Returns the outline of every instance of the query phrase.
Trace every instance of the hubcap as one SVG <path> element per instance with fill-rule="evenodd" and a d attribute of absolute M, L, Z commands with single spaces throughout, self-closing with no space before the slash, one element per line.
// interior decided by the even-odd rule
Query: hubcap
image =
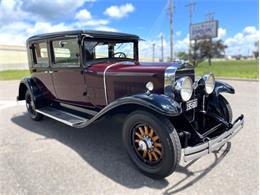
<path fill-rule="evenodd" d="M 149 125 L 141 124 L 135 127 L 132 131 L 133 144 L 135 151 L 139 158 L 147 164 L 152 165 L 156 164 L 161 161 L 163 152 L 163 148 L 159 138 L 155 131 Z"/>

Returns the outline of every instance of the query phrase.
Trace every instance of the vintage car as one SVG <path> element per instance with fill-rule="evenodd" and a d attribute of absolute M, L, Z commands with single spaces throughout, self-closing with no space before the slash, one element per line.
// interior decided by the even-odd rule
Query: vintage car
<path fill-rule="evenodd" d="M 139 36 L 122 33 L 85 30 L 44 34 L 31 37 L 27 40 L 27 46 L 29 65 L 31 76 L 22 79 L 19 88 L 18 100 L 25 100 L 29 115 L 33 120 L 40 121 L 44 115 L 70 126 L 77 128 L 84 128 L 106 115 L 118 116 L 114 113 L 126 113 L 124 124 L 122 128 L 122 137 L 125 148 L 134 164 L 145 174 L 153 178 L 164 178 L 175 170 L 183 154 L 184 161 L 193 160 L 217 150 L 230 140 L 243 126 L 243 114 L 232 122 L 232 111 L 230 105 L 221 93 L 235 93 L 234 88 L 224 82 L 216 81 L 212 73 L 207 74 L 196 80 L 193 66 L 188 63 L 182 61 L 147 63 L 139 62 L 138 48 Z M 107 129 L 108 133 L 113 129 Z"/>

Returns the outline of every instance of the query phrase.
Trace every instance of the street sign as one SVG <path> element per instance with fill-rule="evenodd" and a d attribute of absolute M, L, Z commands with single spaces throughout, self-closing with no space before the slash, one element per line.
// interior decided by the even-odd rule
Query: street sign
<path fill-rule="evenodd" d="M 218 21 L 216 20 L 209 20 L 211 21 L 201 22 L 203 23 L 192 24 L 190 28 L 190 40 L 195 40 L 209 38 L 214 38 L 218 36 Z"/>

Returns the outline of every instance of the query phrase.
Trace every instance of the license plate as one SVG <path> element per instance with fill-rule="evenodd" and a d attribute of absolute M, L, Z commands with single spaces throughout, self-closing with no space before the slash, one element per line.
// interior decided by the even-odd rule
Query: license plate
<path fill-rule="evenodd" d="M 198 100 L 197 99 L 193 99 L 187 102 L 186 103 L 186 111 L 190 110 L 197 107 L 198 103 Z"/>

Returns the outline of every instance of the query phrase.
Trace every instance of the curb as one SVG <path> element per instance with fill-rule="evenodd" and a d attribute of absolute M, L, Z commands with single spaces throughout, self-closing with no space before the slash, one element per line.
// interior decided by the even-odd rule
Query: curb
<path fill-rule="evenodd" d="M 259 82 L 259 79 L 244 78 L 235 78 L 229 77 L 231 78 L 227 77 L 215 77 L 220 80 L 224 80 L 239 81 L 254 82 Z"/>
<path fill-rule="evenodd" d="M 254 82 L 259 82 L 259 79 L 244 78 L 240 78 L 230 77 L 216 77 L 216 80 L 226 80 L 235 81 L 239 81 Z M 200 79 L 200 77 L 196 77 L 196 79 Z"/>

